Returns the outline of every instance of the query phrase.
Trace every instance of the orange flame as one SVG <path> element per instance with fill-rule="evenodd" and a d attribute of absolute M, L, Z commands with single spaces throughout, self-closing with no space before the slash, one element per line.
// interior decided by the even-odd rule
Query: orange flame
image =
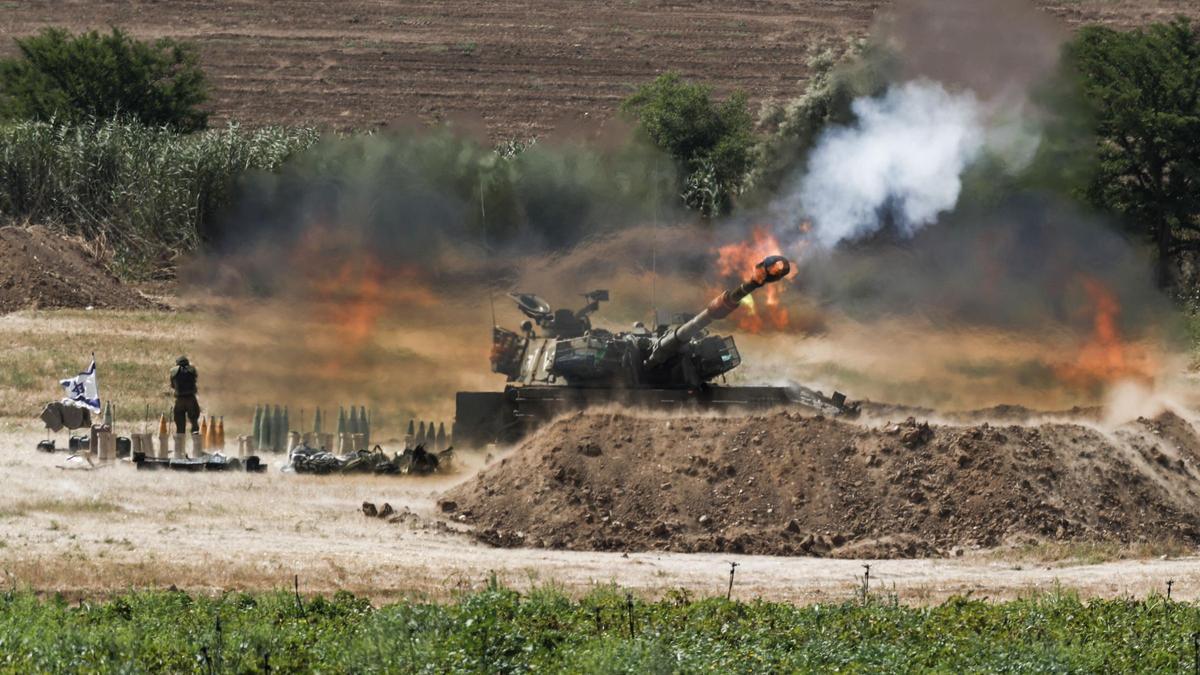
<path fill-rule="evenodd" d="M 319 375 L 328 378 L 335 377 L 369 345 L 385 306 L 382 297 L 383 286 L 379 264 L 371 257 L 365 256 L 359 260 L 344 260 L 327 274 L 312 280 L 312 295 L 316 303 L 313 309 L 320 317 L 320 323 L 331 331 L 335 348 L 328 353 L 324 362 L 318 365 Z"/>
<path fill-rule="evenodd" d="M 1154 358 L 1139 344 L 1124 341 L 1116 324 L 1120 311 L 1120 304 L 1115 294 L 1102 283 L 1094 278 L 1084 277 L 1080 280 L 1092 307 L 1092 332 L 1072 362 L 1061 365 L 1055 369 L 1060 380 L 1076 386 L 1093 387 L 1117 382 L 1124 379 L 1153 380 L 1156 370 Z"/>
<path fill-rule="evenodd" d="M 782 248 L 778 241 L 766 226 L 755 226 L 749 241 L 732 243 L 717 248 L 717 269 L 727 283 L 739 282 L 745 279 L 748 271 L 752 271 L 755 265 L 768 256 L 781 254 Z M 786 329 L 789 324 L 788 309 L 781 304 L 782 282 L 766 285 L 747 298 L 743 307 L 731 315 L 739 329 L 753 333 L 759 333 L 769 329 L 778 331 Z"/>
<path fill-rule="evenodd" d="M 308 276 L 307 298 L 310 304 L 306 311 L 330 332 L 330 348 L 315 368 L 322 377 L 336 379 L 364 357 L 378 340 L 381 321 L 389 312 L 431 307 L 437 303 L 437 296 L 426 284 L 420 270 L 413 267 L 388 268 L 370 251 L 352 236 L 334 228 L 315 226 L 308 230 L 292 253 L 292 266 Z"/>

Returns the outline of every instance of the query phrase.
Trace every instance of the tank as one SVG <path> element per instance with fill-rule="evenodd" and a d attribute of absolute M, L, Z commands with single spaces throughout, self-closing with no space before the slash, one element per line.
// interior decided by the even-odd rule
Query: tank
<path fill-rule="evenodd" d="M 802 386 L 729 386 L 713 382 L 742 363 L 734 337 L 708 333 L 708 326 L 736 312 L 744 298 L 765 285 L 778 282 L 790 273 L 791 263 L 782 256 L 769 256 L 756 265 L 745 282 L 716 296 L 702 311 L 683 321 L 658 325 L 651 329 L 639 322 L 623 333 L 592 327 L 590 317 L 610 297 L 606 289 L 585 293 L 586 304 L 579 310 L 553 309 L 544 300 L 530 293 L 508 294 L 527 318 L 517 331 L 495 326 L 490 357 L 492 371 L 508 378 L 503 392 L 457 392 L 453 440 L 459 448 L 483 447 L 491 443 L 511 443 L 560 414 L 599 405 L 614 404 L 646 409 L 671 410 L 691 408 L 750 409 L 800 405 L 829 415 L 856 415 L 857 409 L 839 392 L 830 397 Z"/>

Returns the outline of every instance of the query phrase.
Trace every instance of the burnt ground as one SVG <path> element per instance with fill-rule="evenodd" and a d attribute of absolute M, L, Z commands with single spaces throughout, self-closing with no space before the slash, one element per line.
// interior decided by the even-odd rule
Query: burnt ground
<path fill-rule="evenodd" d="M 339 128 L 363 128 L 418 119 L 428 121 L 467 116 L 482 120 L 492 138 L 540 136 L 554 129 L 567 130 L 609 117 L 632 87 L 668 70 L 714 85 L 720 93 L 742 88 L 757 103 L 767 98 L 788 99 L 800 94 L 812 54 L 868 33 L 878 11 L 892 4 L 878 0 L 780 0 L 725 2 L 706 0 L 637 0 L 630 2 L 521 1 L 497 3 L 456 0 L 395 3 L 372 0 L 333 2 L 310 0 L 160 0 L 146 3 L 121 0 L 27 0 L 0 3 L 0 56 L 16 54 L 11 38 L 34 33 L 46 26 L 105 30 L 118 25 L 140 39 L 168 36 L 196 42 L 213 83 L 213 124 L 234 120 L 253 125 L 309 122 Z M 1183 13 L 1200 17 L 1200 7 L 1190 0 L 1039 0 L 1038 5 L 1070 26 L 1098 22 L 1123 28 Z"/>
<path fill-rule="evenodd" d="M 717 552 L 848 557 L 908 557 L 956 554 L 959 547 L 982 548 L 1052 541 L 1178 542 L 1192 547 L 1200 542 L 1200 441 L 1191 423 L 1170 412 L 1105 431 L 1088 421 L 1045 421 L 1027 426 L 988 423 L 928 425 L 918 420 L 872 425 L 779 411 L 772 415 L 737 418 L 644 418 L 622 414 L 582 414 L 561 420 L 530 438 L 511 455 L 445 496 L 443 506 L 459 520 L 474 525 L 477 538 L 498 546 L 530 546 L 572 550 Z"/>
<path fill-rule="evenodd" d="M 0 228 L 0 308 L 0 314 L 27 309 L 77 308 L 93 307 L 99 309 L 144 309 L 159 307 L 132 287 L 123 283 L 108 271 L 107 264 L 96 258 L 77 240 L 55 234 L 43 227 L 24 228 L 9 226 Z"/>

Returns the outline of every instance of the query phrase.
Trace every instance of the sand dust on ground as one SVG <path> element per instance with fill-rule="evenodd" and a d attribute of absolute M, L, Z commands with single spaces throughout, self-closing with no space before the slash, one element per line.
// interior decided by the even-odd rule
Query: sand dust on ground
<path fill-rule="evenodd" d="M 170 586 L 201 591 L 290 588 L 296 574 L 305 593 L 329 593 L 342 588 L 381 601 L 406 596 L 441 598 L 485 584 L 492 574 L 517 588 L 552 584 L 572 593 L 584 593 L 594 585 L 614 583 L 651 596 L 679 587 L 700 596 L 725 593 L 730 561 L 739 562 L 734 595 L 804 602 L 840 601 L 853 597 L 866 563 L 871 565 L 872 586 L 914 603 L 935 602 L 957 593 L 999 598 L 1064 586 L 1090 596 L 1144 595 L 1174 580 L 1175 597 L 1200 598 L 1200 567 L 1196 558 L 1115 561 L 1096 565 L 1035 564 L 972 553 L 953 559 L 865 560 L 699 553 L 631 553 L 492 548 L 438 525 L 437 500 L 444 490 L 470 477 L 466 472 L 450 478 L 311 477 L 282 474 L 273 466 L 265 475 L 138 472 L 125 463 L 89 472 L 58 469 L 66 455 L 36 452 L 38 434 L 31 430 L 0 438 L 0 466 L 7 486 L 0 497 L 0 566 L 11 583 L 72 596 L 111 593 L 133 588 Z M 364 500 L 413 510 L 418 519 L 401 525 L 364 517 L 359 510 Z"/>

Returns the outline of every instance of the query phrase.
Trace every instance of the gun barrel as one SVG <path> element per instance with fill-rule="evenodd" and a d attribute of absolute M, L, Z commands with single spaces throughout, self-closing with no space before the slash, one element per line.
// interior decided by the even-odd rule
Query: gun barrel
<path fill-rule="evenodd" d="M 713 299 L 704 310 L 682 325 L 670 331 L 659 339 L 646 361 L 646 366 L 651 367 L 659 365 L 713 322 L 725 318 L 738 308 L 742 299 L 764 285 L 781 280 L 790 273 L 790 262 L 782 256 L 769 256 L 755 266 L 750 277 L 737 287 L 725 291 Z"/>

